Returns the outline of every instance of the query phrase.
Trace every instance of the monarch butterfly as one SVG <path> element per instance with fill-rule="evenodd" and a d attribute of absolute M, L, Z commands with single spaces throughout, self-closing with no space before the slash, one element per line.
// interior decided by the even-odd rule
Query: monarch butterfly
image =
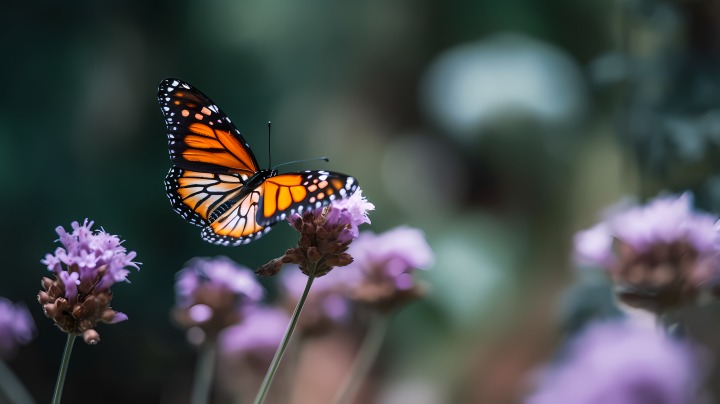
<path fill-rule="evenodd" d="M 174 210 L 190 223 L 203 227 L 201 235 L 204 240 L 219 245 L 233 245 L 246 244 L 269 232 L 272 226 L 289 215 L 328 205 L 331 201 L 352 195 L 358 187 L 357 179 L 344 174 L 319 170 L 280 174 L 273 168 L 261 170 L 248 144 L 228 117 L 207 96 L 185 82 L 174 78 L 167 78 L 161 82 L 158 91 L 158 100 L 166 122 L 170 157 L 173 165 L 165 179 L 166 193 Z"/>

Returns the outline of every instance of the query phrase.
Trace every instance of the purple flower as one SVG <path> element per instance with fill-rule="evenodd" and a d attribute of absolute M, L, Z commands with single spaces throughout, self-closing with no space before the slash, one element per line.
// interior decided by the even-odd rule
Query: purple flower
<path fill-rule="evenodd" d="M 185 268 L 176 274 L 176 283 L 175 288 L 179 306 L 187 307 L 195 302 L 193 296 L 199 288 L 207 289 L 211 293 L 222 293 L 227 291 L 242 297 L 246 303 L 254 303 L 260 301 L 264 294 L 264 288 L 256 281 L 253 271 L 224 256 L 213 258 L 194 258 L 187 263 Z"/>
<path fill-rule="evenodd" d="M 339 239 L 342 243 L 358 237 L 359 233 L 358 226 L 364 223 L 371 223 L 368 217 L 368 212 L 376 207 L 366 199 L 362 194 L 362 190 L 358 188 L 356 192 L 348 198 L 334 201 L 332 210 L 327 217 L 327 223 L 334 225 L 340 226 L 347 223 L 349 227 L 347 231 L 340 234 Z M 319 215 L 318 211 L 315 215 Z"/>
<path fill-rule="evenodd" d="M 128 282 L 126 278 L 129 272 L 125 267 L 133 267 L 139 270 L 139 263 L 131 261 L 137 256 L 135 252 L 127 252 L 118 236 L 109 234 L 102 230 L 91 231 L 91 227 L 95 223 L 86 219 L 81 227 L 77 221 L 72 223 L 73 232 L 68 234 L 62 226 L 58 226 L 56 230 L 65 249 L 58 247 L 53 255 L 48 253 L 45 259 L 41 261 L 49 270 L 62 277 L 63 272 L 61 262 L 73 271 L 78 276 L 71 282 L 79 285 L 81 290 L 88 290 L 93 287 L 97 290 L 106 290 L 114 283 L 122 281 Z M 73 302 L 77 295 L 77 288 L 70 286 L 66 290 L 66 297 Z M 98 271 L 104 272 L 98 281 L 99 276 Z M 63 282 L 68 283 L 63 278 Z"/>
<path fill-rule="evenodd" d="M 264 357 L 271 357 L 280 343 L 288 326 L 290 318 L 283 310 L 263 307 L 256 307 L 249 311 L 243 321 L 239 324 L 225 329 L 219 337 L 219 345 L 222 352 L 230 354 L 252 354 Z"/>
<path fill-rule="evenodd" d="M 655 330 L 640 328 L 624 321 L 594 324 L 570 344 L 564 358 L 557 364 L 549 368 L 541 378 L 538 390 L 526 400 L 524 404 L 551 404 L 562 403 L 585 404 L 610 403 L 617 404 L 686 404 L 694 401 L 696 390 L 702 381 L 701 374 L 690 346 L 685 343 L 672 339 Z"/>
<path fill-rule="evenodd" d="M 411 274 L 416 269 L 426 269 L 434 263 L 434 255 L 421 230 L 402 226 L 378 235 L 368 231 L 360 234 L 347 251 L 356 259 L 343 272 L 355 271 L 359 275 L 348 281 L 352 286 L 350 295 L 353 299 L 367 303 L 390 307 L 418 296 L 423 292 L 413 280 Z"/>
<path fill-rule="evenodd" d="M 254 310 L 254 305 L 264 297 L 264 289 L 257 281 L 255 276 L 251 270 L 238 264 L 226 257 L 221 256 L 214 258 L 195 258 L 188 262 L 185 268 L 177 273 L 175 287 L 177 304 L 172 313 L 175 320 L 184 328 L 188 329 L 188 338 L 192 341 L 202 341 L 206 338 L 215 339 L 222 330 L 243 320 L 249 310 Z"/>
<path fill-rule="evenodd" d="M 256 270 L 256 274 L 263 276 L 271 276 L 277 274 L 284 264 L 292 263 L 298 265 L 302 272 L 308 275 L 312 272 L 314 277 L 321 277 L 327 274 L 335 267 L 343 267 L 351 263 L 353 258 L 345 252 L 350 244 L 359 234 L 358 226 L 364 223 L 370 223 L 367 212 L 374 209 L 374 205 L 368 202 L 362 195 L 362 191 L 358 188 L 353 195 L 345 199 L 333 201 L 330 205 L 307 211 L 301 215 L 294 214 L 287 218 L 288 223 L 300 233 L 298 247 L 290 249 L 281 257 L 274 259 Z"/>
<path fill-rule="evenodd" d="M 130 271 L 125 268 L 133 267 L 139 270 L 138 263 L 132 261 L 136 256 L 135 252 L 127 252 L 118 236 L 109 234 L 102 230 L 91 231 L 92 224 L 86 218 L 82 226 L 77 222 L 72 223 L 73 233 L 68 233 L 61 225 L 56 228 L 60 241 L 66 248 L 58 247 L 53 254 L 49 254 L 41 261 L 55 275 L 56 281 L 43 277 L 43 286 L 45 290 L 39 293 L 38 300 L 43 306 L 45 315 L 53 320 L 62 331 L 74 334 L 82 334 L 86 342 L 93 344 L 99 342 L 99 336 L 92 328 L 100 321 L 107 323 L 116 323 L 127 319 L 126 315 L 113 310 L 108 306 L 113 296 L 109 289 L 114 283 L 123 281 L 128 282 L 126 278 Z"/>
<path fill-rule="evenodd" d="M 10 300 L 0 297 L 0 357 L 8 358 L 13 355 L 18 344 L 25 345 L 35 338 L 37 331 L 32 317 L 27 307 L 22 303 L 17 303 L 13 304 Z"/>
<path fill-rule="evenodd" d="M 612 242 L 615 237 L 639 252 L 647 251 L 657 244 L 671 244 L 678 241 L 685 241 L 696 251 L 701 254 L 716 254 L 717 250 L 715 246 L 718 235 L 715 224 L 719 217 L 692 210 L 692 194 L 687 192 L 679 196 L 671 196 L 658 198 L 643 206 L 634 206 L 609 214 L 605 221 L 587 230 L 578 232 L 575 237 L 575 250 L 578 258 L 607 267 L 613 263 Z"/>
<path fill-rule="evenodd" d="M 358 226 L 364 223 L 371 223 L 368 217 L 369 211 L 375 209 L 374 204 L 370 203 L 362 194 L 362 190 L 358 188 L 357 191 L 348 198 L 332 201 L 332 209 L 326 218 L 326 226 L 339 227 L 345 225 L 349 227 L 339 235 L 338 240 L 344 242 L 351 240 L 359 236 L 359 231 Z M 288 217 L 287 221 L 292 227 L 296 227 L 296 222 L 303 217 L 296 213 Z M 324 208 L 323 206 L 312 211 L 315 217 L 321 216 Z"/>
<path fill-rule="evenodd" d="M 599 265 L 607 270 L 612 277 L 620 300 L 629 305 L 659 313 L 697 302 L 700 289 L 713 287 L 720 275 L 718 258 L 716 216 L 692 210 L 690 193 L 679 196 L 669 196 L 656 199 L 644 206 L 635 206 L 612 209 L 612 213 L 606 214 L 606 220 L 589 229 L 577 233 L 574 238 L 575 256 L 579 263 Z"/>

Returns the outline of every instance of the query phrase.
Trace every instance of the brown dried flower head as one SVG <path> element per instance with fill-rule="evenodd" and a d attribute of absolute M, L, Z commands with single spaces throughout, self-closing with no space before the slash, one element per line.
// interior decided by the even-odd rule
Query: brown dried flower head
<path fill-rule="evenodd" d="M 125 314 L 114 311 L 109 305 L 113 295 L 109 289 L 97 290 L 95 286 L 99 283 L 107 269 L 102 267 L 97 270 L 98 276 L 95 283 L 84 291 L 82 283 L 78 288 L 76 298 L 66 298 L 66 284 L 58 277 L 54 280 L 44 277 L 41 284 L 45 291 L 39 291 L 38 298 L 39 303 L 43 305 L 44 314 L 53 320 L 58 327 L 64 332 L 72 334 L 82 334 L 86 342 L 94 344 L 100 340 L 97 332 L 90 330 L 99 322 L 114 323 L 128 319 Z M 78 273 L 77 265 L 73 265 L 68 268 L 69 273 Z"/>
<path fill-rule="evenodd" d="M 305 212 L 302 217 L 295 218 L 290 224 L 301 234 L 297 247 L 289 249 L 282 257 L 273 260 L 259 268 L 255 273 L 261 276 L 271 276 L 277 274 L 284 264 L 290 263 L 297 264 L 304 274 L 309 275 L 308 266 L 312 263 L 316 263 L 314 277 L 324 276 L 334 268 L 346 266 L 353 262 L 353 258 L 345 252 L 354 238 L 350 235 L 352 227 L 350 221 L 343 221 L 341 216 L 332 213 L 334 209 L 331 204 L 321 209 Z"/>

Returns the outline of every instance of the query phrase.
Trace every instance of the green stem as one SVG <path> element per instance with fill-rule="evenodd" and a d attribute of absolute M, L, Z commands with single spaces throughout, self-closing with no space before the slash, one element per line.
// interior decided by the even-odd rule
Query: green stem
<path fill-rule="evenodd" d="M 191 404 L 205 404 L 209 402 L 212 383 L 216 351 L 214 342 L 207 342 L 202 345 L 197 363 L 191 399 Z"/>
<path fill-rule="evenodd" d="M 310 262 L 308 268 L 309 275 L 305 289 L 294 311 L 289 325 L 281 343 L 277 350 L 255 399 L 254 404 L 262 404 L 264 400 L 270 385 L 278 367 L 283 354 L 289 342 L 290 338 L 297 323 L 300 314 L 304 305 L 312 284 L 315 278 L 316 263 Z"/>
<path fill-rule="evenodd" d="M 0 358 L 0 402 L 4 402 L 2 398 L 7 398 L 11 403 L 20 404 L 34 404 L 35 402 L 25 387 L 19 379 L 5 363 Z"/>
<path fill-rule="evenodd" d="M 373 313 L 373 316 L 368 331 L 357 354 L 350 373 L 347 375 L 333 401 L 334 404 L 351 404 L 357 395 L 360 388 L 376 359 L 382 345 L 387 329 L 390 317 L 390 313 Z"/>
<path fill-rule="evenodd" d="M 66 344 L 60 369 L 54 393 L 52 404 L 60 404 L 63 388 L 71 353 L 72 348 L 76 335 L 74 334 L 68 334 L 68 338 Z"/>

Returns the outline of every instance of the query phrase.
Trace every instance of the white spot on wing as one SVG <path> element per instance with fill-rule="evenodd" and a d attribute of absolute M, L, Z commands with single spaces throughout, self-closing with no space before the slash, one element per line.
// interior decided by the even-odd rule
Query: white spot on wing
<path fill-rule="evenodd" d="M 176 80 L 175 79 L 171 85 L 174 86 L 178 86 L 179 82 Z"/>

